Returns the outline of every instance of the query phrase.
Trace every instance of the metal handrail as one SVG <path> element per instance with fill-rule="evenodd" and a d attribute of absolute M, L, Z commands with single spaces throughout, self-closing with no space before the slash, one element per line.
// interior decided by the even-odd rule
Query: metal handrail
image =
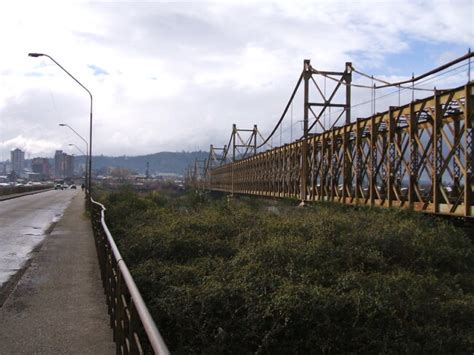
<path fill-rule="evenodd" d="M 152 348 L 155 354 L 168 355 L 169 351 L 151 316 L 133 279 L 105 222 L 105 206 L 91 199 L 92 205 L 92 222 L 104 288 L 113 330 L 118 354 L 142 354 L 147 352 L 146 343 Z M 145 331 L 146 337 L 142 337 L 141 331 Z"/>

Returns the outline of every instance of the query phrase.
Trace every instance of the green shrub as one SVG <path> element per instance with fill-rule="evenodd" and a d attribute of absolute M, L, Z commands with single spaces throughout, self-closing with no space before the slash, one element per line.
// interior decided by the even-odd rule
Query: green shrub
<path fill-rule="evenodd" d="M 124 257 L 171 351 L 179 354 L 202 353 L 296 353 L 471 353 L 474 349 L 474 263 L 474 245 L 461 230 L 446 222 L 419 214 L 397 210 L 354 208 L 323 203 L 300 209 L 285 203 L 247 199 L 216 199 L 206 194 L 189 192 L 178 196 L 170 196 L 160 192 L 140 197 L 129 189 L 102 197 L 107 207 L 106 219 Z"/>

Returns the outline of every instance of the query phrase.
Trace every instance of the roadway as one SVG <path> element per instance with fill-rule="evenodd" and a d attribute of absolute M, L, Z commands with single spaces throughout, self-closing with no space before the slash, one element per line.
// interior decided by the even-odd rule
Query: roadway
<path fill-rule="evenodd" d="M 19 276 L 28 263 L 35 250 L 40 246 L 45 237 L 62 215 L 72 199 L 76 194 L 78 190 L 51 190 L 49 191 L 20 197 L 4 201 L 0 201 L 0 305 L 10 284 Z"/>
<path fill-rule="evenodd" d="M 34 195 L 24 196 L 16 199 L 0 202 L 0 244 L 3 278 L 9 280 L 3 287 L 3 297 L 0 301 L 0 354 L 114 354 L 115 350 L 100 273 L 91 223 L 85 212 L 85 201 L 83 192 L 72 190 L 54 190 Z"/>

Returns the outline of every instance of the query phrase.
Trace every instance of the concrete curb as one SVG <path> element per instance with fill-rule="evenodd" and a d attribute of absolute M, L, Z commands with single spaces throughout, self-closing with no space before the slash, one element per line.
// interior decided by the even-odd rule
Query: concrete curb
<path fill-rule="evenodd" d="M 48 191 L 54 190 L 54 188 L 46 188 L 48 189 L 44 189 L 33 191 L 22 193 L 0 196 L 0 202 L 8 200 L 25 196 L 32 195 Z"/>

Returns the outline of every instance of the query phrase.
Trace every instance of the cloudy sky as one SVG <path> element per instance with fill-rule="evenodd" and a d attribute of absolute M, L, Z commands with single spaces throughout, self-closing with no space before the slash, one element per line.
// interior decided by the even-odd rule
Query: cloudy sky
<path fill-rule="evenodd" d="M 28 58 L 27 52 L 48 53 L 81 81 L 94 94 L 94 154 L 117 155 L 137 155 L 162 151 L 207 150 L 211 142 L 220 147 L 227 142 L 233 122 L 243 129 L 257 124 L 263 136 L 267 135 L 279 117 L 302 69 L 303 59 L 309 58 L 314 67 L 323 70 L 344 70 L 344 62 L 351 61 L 359 70 L 390 80 L 397 80 L 421 73 L 464 54 L 474 46 L 474 4 L 473 0 L 445 1 L 283 1 L 124 1 L 66 2 L 68 1 L 2 1 L 0 11 L 0 161 L 9 158 L 9 150 L 18 147 L 27 151 L 27 157 L 54 155 L 56 148 L 78 154 L 67 144 L 72 143 L 82 147 L 81 141 L 59 123 L 69 124 L 84 137 L 88 136 L 89 99 L 86 92 L 47 58 Z M 291 116 L 286 118 L 281 132 L 274 137 L 276 144 L 301 134 L 301 99 L 297 96 Z M 426 84 L 431 87 L 459 85 L 467 81 L 467 65 L 445 77 Z M 370 100 L 371 92 L 353 92 L 353 103 Z M 372 104 L 359 106 L 358 115 L 371 114 Z M 384 111 L 383 105 L 396 103 L 378 99 L 376 111 Z"/>

